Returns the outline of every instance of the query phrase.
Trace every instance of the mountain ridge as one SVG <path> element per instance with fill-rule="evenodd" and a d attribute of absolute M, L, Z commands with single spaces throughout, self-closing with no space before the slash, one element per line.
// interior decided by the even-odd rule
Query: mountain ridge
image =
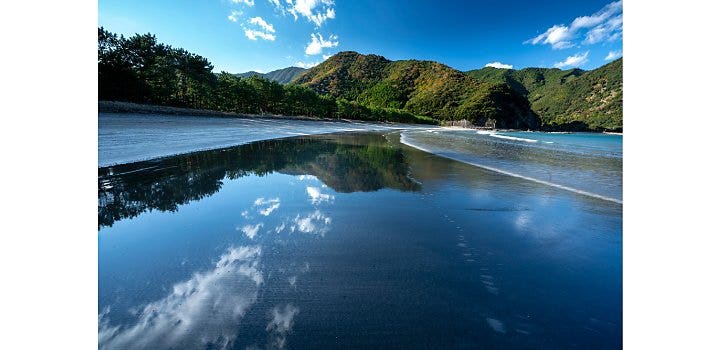
<path fill-rule="evenodd" d="M 513 70 L 486 68 L 462 72 L 439 62 L 424 60 L 389 60 L 383 56 L 346 51 L 334 55 L 313 68 L 288 67 L 267 73 L 249 72 L 239 74 L 213 73 L 213 64 L 202 56 L 161 43 L 150 33 L 125 37 L 98 27 L 98 99 L 236 113 L 297 115 L 313 117 L 438 124 L 466 120 L 480 127 L 569 131 L 622 131 L 622 58 L 593 70 L 540 68 Z"/>
<path fill-rule="evenodd" d="M 275 81 L 282 84 L 286 84 L 299 75 L 305 72 L 307 70 L 304 68 L 292 66 L 288 67 L 274 70 L 267 73 L 262 73 L 254 71 L 250 71 L 242 73 L 234 74 L 238 77 L 247 78 L 253 76 L 257 76 L 273 81 Z"/>
<path fill-rule="evenodd" d="M 310 88 L 319 93 L 373 107 L 402 109 L 414 114 L 425 115 L 444 121 L 467 119 L 479 126 L 522 128 L 565 131 L 622 131 L 622 57 L 593 70 L 530 67 L 517 70 L 488 67 L 462 72 L 436 61 L 410 59 L 393 61 L 377 54 L 362 54 L 352 51 L 344 51 L 332 56 L 322 63 L 299 74 L 290 82 Z"/>
<path fill-rule="evenodd" d="M 593 70 L 548 68 L 530 67 L 517 70 L 488 67 L 464 72 L 482 81 L 495 82 L 504 82 L 527 98 L 533 111 L 537 113 L 543 123 L 543 129 L 550 130 L 593 131 L 622 131 L 622 126 L 622 57 Z"/>
<path fill-rule="evenodd" d="M 343 51 L 332 56 L 325 61 L 296 77 L 291 83 L 298 84 L 310 88 L 318 93 L 376 108 L 390 108 L 404 110 L 414 114 L 427 116 L 445 121 L 471 120 L 475 125 L 504 128 L 533 129 L 539 128 L 539 120 L 522 96 L 505 84 L 485 83 L 439 62 L 422 60 L 405 60 L 391 61 L 382 56 L 371 54 L 365 55 L 350 51 Z"/>

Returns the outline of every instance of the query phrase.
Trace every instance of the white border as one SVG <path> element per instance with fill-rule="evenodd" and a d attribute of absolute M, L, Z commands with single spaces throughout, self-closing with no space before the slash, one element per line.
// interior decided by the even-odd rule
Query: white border
<path fill-rule="evenodd" d="M 97 127 L 96 108 L 97 86 L 96 47 L 97 3 L 89 1 L 2 2 L 0 25 L 3 111 L 1 132 L 3 213 L 0 243 L 0 266 L 3 279 L 0 319 L 4 325 L 0 348 L 95 348 L 97 344 L 97 231 L 96 200 Z M 716 330 L 720 313 L 718 277 L 719 231 L 715 222 L 718 209 L 718 118 L 718 45 L 715 3 L 694 0 L 667 3 L 626 1 L 624 5 L 624 121 L 624 338 L 627 349 L 720 348 Z"/>

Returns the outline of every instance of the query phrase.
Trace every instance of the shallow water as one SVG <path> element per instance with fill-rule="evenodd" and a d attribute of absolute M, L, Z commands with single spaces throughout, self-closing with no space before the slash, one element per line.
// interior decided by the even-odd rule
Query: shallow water
<path fill-rule="evenodd" d="M 567 134 L 535 132 L 494 132 L 467 130 L 438 129 L 436 130 L 409 130 L 403 133 L 402 138 L 403 142 L 436 154 L 498 172 L 551 186 L 622 204 L 622 136 L 590 133 L 571 133 Z"/>
<path fill-rule="evenodd" d="M 348 131 L 361 131 L 411 129 L 427 129 L 436 127 L 393 123 L 349 122 L 254 118 L 215 117 L 151 114 L 98 113 L 98 163 L 100 167 L 120 164 L 124 164 L 161 157 L 217 148 L 234 146 L 260 140 Z"/>
<path fill-rule="evenodd" d="M 99 201 L 99 344 L 101 348 L 449 348 L 620 348 L 622 337 L 622 205 L 490 171 L 414 149 L 401 143 L 399 132 L 309 136 L 257 142 L 239 146 L 99 169 L 98 189 Z"/>

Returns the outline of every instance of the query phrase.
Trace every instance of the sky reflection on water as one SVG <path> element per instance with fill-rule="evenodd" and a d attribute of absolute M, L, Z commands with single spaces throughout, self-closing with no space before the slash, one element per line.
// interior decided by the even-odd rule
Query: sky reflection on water
<path fill-rule="evenodd" d="M 343 134 L 276 140 L 99 170 L 99 344 L 101 348 L 301 348 L 452 347 L 553 348 L 573 346 L 599 348 L 618 347 L 621 342 L 621 206 L 485 171 L 400 145 L 398 134 Z"/>

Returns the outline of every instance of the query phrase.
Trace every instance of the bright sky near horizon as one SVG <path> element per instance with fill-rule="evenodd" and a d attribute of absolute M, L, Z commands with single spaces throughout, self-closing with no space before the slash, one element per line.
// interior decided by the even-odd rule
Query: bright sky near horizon
<path fill-rule="evenodd" d="M 206 57 L 213 63 L 215 72 L 225 71 L 238 73 L 252 70 L 262 72 L 293 66 L 311 67 L 339 51 L 355 51 L 365 54 L 378 54 L 392 60 L 409 59 L 435 60 L 463 71 L 480 68 L 488 65 L 507 68 L 546 67 L 594 69 L 622 55 L 623 14 L 621 1 L 595 0 L 573 1 L 484 0 L 472 1 L 403 0 L 395 1 L 353 0 L 156 0 L 152 1 L 128 0 L 119 1 L 99 0 L 98 7 L 99 26 L 117 34 L 153 33 L 159 41 Z"/>

